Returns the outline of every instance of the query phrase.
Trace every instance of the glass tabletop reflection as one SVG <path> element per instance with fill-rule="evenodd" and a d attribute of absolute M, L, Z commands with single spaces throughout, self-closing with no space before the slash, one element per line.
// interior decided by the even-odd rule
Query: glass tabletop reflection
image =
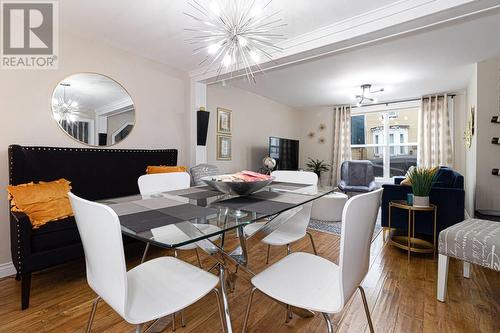
<path fill-rule="evenodd" d="M 123 233 L 131 237 L 165 248 L 179 248 L 206 239 L 214 240 L 227 231 L 233 230 L 255 222 L 264 220 L 298 207 L 333 192 L 333 187 L 321 187 L 302 184 L 274 182 L 263 189 L 248 196 L 236 196 L 222 193 L 205 186 L 200 186 L 174 191 L 158 193 L 145 196 L 138 195 L 104 200 L 100 202 L 109 206 L 118 215 Z"/>

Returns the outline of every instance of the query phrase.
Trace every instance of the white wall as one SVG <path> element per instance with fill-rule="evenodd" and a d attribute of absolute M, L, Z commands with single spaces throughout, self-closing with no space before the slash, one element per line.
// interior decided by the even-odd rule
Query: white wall
<path fill-rule="evenodd" d="M 119 130 L 126 125 L 131 124 L 135 124 L 135 111 L 131 110 L 133 111 L 129 111 L 116 114 L 107 117 L 107 135 L 108 133 L 107 141 L 108 145 L 112 143 L 114 134 Z"/>
<path fill-rule="evenodd" d="M 491 143 L 491 138 L 500 136 L 500 125 L 491 123 L 492 116 L 500 114 L 500 57 L 480 62 L 474 65 L 474 72 L 470 80 L 467 92 L 467 107 L 476 106 L 476 128 L 472 143 L 472 147 L 466 151 L 466 207 L 469 214 L 473 217 L 475 209 L 500 210 L 500 177 L 491 175 L 492 169 L 500 167 L 500 147 Z"/>
<path fill-rule="evenodd" d="M 262 159 L 268 155 L 268 142 L 270 136 L 275 136 L 294 139 L 299 139 L 299 111 L 266 98 L 240 89 L 227 86 L 212 85 L 207 88 L 207 103 L 210 116 L 207 145 L 208 163 L 216 165 L 224 172 L 234 172 L 247 169 L 257 171 L 262 165 Z M 217 107 L 232 110 L 232 161 L 216 161 L 216 127 Z"/>
<path fill-rule="evenodd" d="M 61 35 L 60 46 L 60 65 L 58 70 L 0 70 L 0 107 L 2 119 L 0 123 L 0 191 L 4 191 L 0 196 L 0 261 L 0 265 L 11 260 L 10 250 L 8 204 L 5 190 L 8 180 L 7 148 L 9 144 L 60 146 L 82 147 L 62 131 L 51 117 L 50 103 L 52 91 L 59 81 L 72 74 L 80 72 L 95 72 L 107 75 L 115 79 L 126 88 L 135 103 L 136 117 L 136 124 L 130 136 L 115 146 L 117 148 L 179 148 L 179 164 L 185 164 L 187 160 L 185 152 L 189 148 L 185 138 L 185 134 L 189 95 L 189 82 L 186 74 L 149 60 L 112 48 L 101 45 L 70 35 Z"/>
<path fill-rule="evenodd" d="M 332 158 L 333 132 L 333 107 L 314 107 L 310 108 L 302 109 L 300 113 L 300 143 L 301 147 L 300 152 L 300 166 L 305 169 L 308 158 L 310 158 L 323 160 L 330 165 Z M 330 172 L 323 172 L 321 176 L 321 184 L 328 184 Z M 315 135 L 312 139 L 307 134 L 314 131 Z M 320 131 L 319 127 L 322 124 L 326 126 L 324 130 Z M 320 138 L 324 138 L 326 142 L 322 143 L 319 142 Z"/>
<path fill-rule="evenodd" d="M 476 173 L 477 177 L 476 192 L 476 209 L 500 210 L 500 177 L 491 174 L 492 168 L 500 168 L 500 146 L 491 144 L 491 138 L 500 136 L 500 125 L 491 123 L 492 116 L 500 114 L 500 58 L 496 58 L 478 63 L 477 66 L 477 158 Z"/>
<path fill-rule="evenodd" d="M 467 91 L 464 90 L 457 93 L 457 94 L 454 98 L 454 103 L 453 126 L 454 130 L 453 135 L 454 157 L 454 163 L 453 168 L 458 172 L 465 177 L 466 171 L 466 150 L 464 144 L 464 132 L 465 130 L 468 112 L 467 103 Z"/>
<path fill-rule="evenodd" d="M 467 88 L 467 100 L 465 113 L 469 112 L 471 107 L 476 107 L 475 125 L 475 133 L 472 139 L 471 147 L 465 149 L 465 167 L 466 171 L 464 176 L 465 178 L 465 206 L 466 210 L 470 216 L 474 216 L 475 206 L 476 176 L 477 150 L 477 135 L 478 131 L 477 120 L 477 116 L 478 112 L 477 107 L 477 65 L 474 63 L 474 69 Z"/>

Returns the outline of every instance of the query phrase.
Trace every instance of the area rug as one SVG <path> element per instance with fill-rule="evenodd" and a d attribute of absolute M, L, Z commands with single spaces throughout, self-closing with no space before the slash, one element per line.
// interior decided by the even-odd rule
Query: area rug
<path fill-rule="evenodd" d="M 340 236 L 342 231 L 342 224 L 340 221 L 338 222 L 325 221 L 321 220 L 311 219 L 308 228 L 317 231 L 324 232 Z M 376 238 L 382 229 L 381 222 L 381 214 L 379 210 L 372 240 L 372 241 Z"/>

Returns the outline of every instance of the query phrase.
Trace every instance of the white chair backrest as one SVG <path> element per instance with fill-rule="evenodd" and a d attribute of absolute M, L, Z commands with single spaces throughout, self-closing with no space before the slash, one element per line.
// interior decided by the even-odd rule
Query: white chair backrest
<path fill-rule="evenodd" d="M 289 233 L 295 235 L 301 235 L 305 236 L 311 215 L 312 203 L 309 203 L 302 206 L 298 212 L 291 214 L 291 218 L 284 213 L 283 215 L 287 218 L 287 222 L 280 226 L 279 230 L 285 230 Z M 315 173 L 307 171 L 291 171 L 279 170 L 271 172 L 271 176 L 275 178 L 276 181 L 300 184 L 317 185 L 318 181 L 318 177 Z"/>
<path fill-rule="evenodd" d="M 317 185 L 318 181 L 318 177 L 315 173 L 307 171 L 291 171 L 280 170 L 271 172 L 271 176 L 275 178 L 276 181 L 294 183 L 300 184 Z"/>
<path fill-rule="evenodd" d="M 141 195 L 147 195 L 157 193 L 177 190 L 189 188 L 191 179 L 189 174 L 185 172 L 176 172 L 172 173 L 166 173 L 150 174 L 144 175 L 139 177 L 138 184 Z"/>
<path fill-rule="evenodd" d="M 298 235 L 305 236 L 307 231 L 307 227 L 308 227 L 311 216 L 312 206 L 312 201 L 301 206 L 298 210 L 298 212 L 293 214 L 279 229 L 284 230 L 291 235 Z"/>
<path fill-rule="evenodd" d="M 69 192 L 69 197 L 75 217 L 76 222 L 83 246 L 85 255 L 87 280 L 90 287 L 107 303 L 118 313 L 123 316 L 125 312 L 127 296 L 127 278 L 122 236 L 119 220 L 115 212 L 110 208 L 104 205 L 82 199 Z"/>
<path fill-rule="evenodd" d="M 344 305 L 350 298 L 365 277 L 369 269 L 370 251 L 371 242 L 380 206 L 381 199 L 383 188 L 378 190 L 355 196 L 348 200 L 343 210 L 342 221 L 342 227 L 339 264 L 341 277 L 340 281 Z"/>

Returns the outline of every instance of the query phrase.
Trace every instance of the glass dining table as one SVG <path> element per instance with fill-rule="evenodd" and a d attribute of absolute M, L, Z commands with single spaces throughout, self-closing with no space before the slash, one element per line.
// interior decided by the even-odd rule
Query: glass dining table
<path fill-rule="evenodd" d="M 176 249 L 193 243 L 213 258 L 215 263 L 211 270 L 218 269 L 221 295 L 226 333 L 233 332 L 232 328 L 227 294 L 230 289 L 234 290 L 239 267 L 251 276 L 255 275 L 248 266 L 250 258 L 248 250 L 287 221 L 283 216 L 300 210 L 302 206 L 334 191 L 334 187 L 323 187 L 275 181 L 263 189 L 248 196 L 236 196 L 222 193 L 207 186 L 200 186 L 168 192 L 157 193 L 145 196 L 138 195 L 105 200 L 99 202 L 107 205 L 117 213 L 123 234 L 152 245 L 167 249 Z M 238 242 L 229 249 L 226 243 L 226 234 L 231 231 L 235 231 Z M 245 226 L 259 221 L 261 226 L 250 233 L 244 231 Z M 292 309 L 301 316 L 310 316 L 307 311 L 299 309 Z M 231 266 L 237 267 L 234 271 L 229 270 Z"/>

